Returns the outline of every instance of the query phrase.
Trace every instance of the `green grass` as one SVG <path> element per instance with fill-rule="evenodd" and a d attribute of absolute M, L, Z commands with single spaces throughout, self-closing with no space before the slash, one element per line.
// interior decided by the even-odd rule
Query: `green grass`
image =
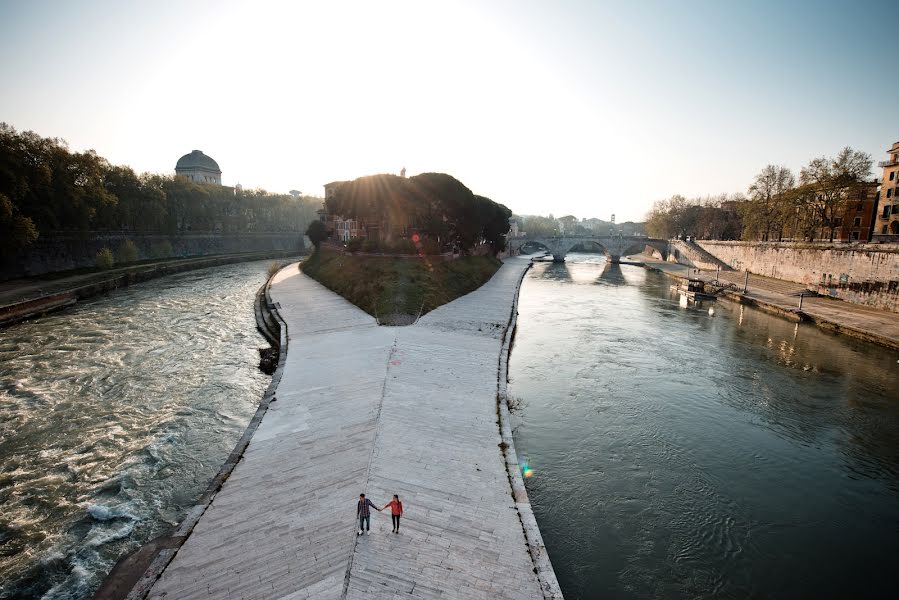
<path fill-rule="evenodd" d="M 403 322 L 402 316 L 416 317 L 420 310 L 423 314 L 474 290 L 490 279 L 502 262 L 492 257 L 476 256 L 447 261 L 432 258 L 416 259 L 353 256 L 320 249 L 301 265 L 303 272 L 342 296 L 360 308 L 384 321 Z"/>

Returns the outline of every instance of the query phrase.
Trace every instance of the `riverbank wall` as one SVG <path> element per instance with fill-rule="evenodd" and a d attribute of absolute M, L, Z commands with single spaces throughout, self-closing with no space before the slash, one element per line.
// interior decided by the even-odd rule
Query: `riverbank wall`
<path fill-rule="evenodd" d="M 530 503 L 515 445 L 511 421 L 508 386 L 509 380 L 509 363 L 517 327 L 518 305 L 521 285 L 527 273 L 526 268 L 522 273 L 515 293 L 510 316 L 503 338 L 503 344 L 499 358 L 497 395 L 499 423 L 507 474 L 531 558 L 534 564 L 534 570 L 546 598 L 564 598 Z"/>
<path fill-rule="evenodd" d="M 891 313 L 885 311 L 851 306 L 840 306 L 840 301 L 829 298 L 806 298 L 804 311 L 798 307 L 798 297 L 768 292 L 763 296 L 745 294 L 735 290 L 725 290 L 722 295 L 725 299 L 744 305 L 753 307 L 770 314 L 795 322 L 810 322 L 822 329 L 895 350 L 899 350 L 899 335 L 891 335 L 882 324 L 883 316 L 891 317 Z M 705 279 L 714 279 L 714 275 L 694 271 L 684 266 L 676 266 L 657 261 L 651 262 L 647 261 L 644 265 L 646 269 L 662 273 L 672 279 L 680 280 L 688 275 Z M 872 313 L 881 313 L 875 318 L 870 318 Z"/>
<path fill-rule="evenodd" d="M 303 236 L 298 232 L 226 233 L 187 233 L 175 235 L 147 234 L 136 232 L 90 232 L 84 235 L 62 234 L 38 239 L 31 245 L 16 254 L 5 256 L 0 259 L 0 281 L 94 267 L 97 253 L 105 247 L 114 253 L 128 240 L 136 246 L 139 260 L 200 257 L 249 253 L 280 252 L 297 255 L 305 252 Z"/>
<path fill-rule="evenodd" d="M 721 241 L 696 241 L 697 245 L 735 270 L 800 283 L 819 294 L 866 306 L 899 312 L 899 244 L 855 244 Z"/>
<path fill-rule="evenodd" d="M 501 414 L 519 287 L 530 261 L 512 258 L 485 286 L 425 315 L 415 326 L 380 327 L 372 317 L 290 266 L 271 280 L 269 304 L 282 319 L 282 353 L 268 408 L 228 479 L 205 507 L 192 512 L 176 533 L 190 533 L 179 549 L 156 556 L 127 598 L 256 598 L 261 591 L 271 597 L 362 598 L 429 597 L 562 598 L 526 498 L 507 420 Z M 361 490 L 378 503 L 398 493 L 405 506 L 400 535 L 387 532 L 385 518 L 372 514 L 372 536 L 357 536 L 352 508 Z M 509 484 L 517 475 L 521 486 Z"/>
<path fill-rule="evenodd" d="M 282 259 L 297 255 L 293 252 L 277 251 L 269 251 L 258 253 L 248 253 L 156 262 L 117 269 L 110 272 L 97 272 L 75 277 L 70 283 L 50 292 L 27 296 L 17 300 L 0 305 L 0 327 L 8 326 L 24 320 L 67 308 L 82 300 L 118 289 L 126 286 L 177 273 L 235 263 L 274 258 Z M 52 282 L 47 285 L 53 287 Z"/>

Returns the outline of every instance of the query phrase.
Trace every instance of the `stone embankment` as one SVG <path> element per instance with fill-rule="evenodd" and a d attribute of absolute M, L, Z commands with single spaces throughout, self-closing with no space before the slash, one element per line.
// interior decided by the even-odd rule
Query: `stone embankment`
<path fill-rule="evenodd" d="M 747 281 L 746 272 L 724 271 L 705 271 L 656 260 L 645 260 L 645 266 L 676 278 L 689 276 L 712 281 L 718 276 L 719 280 L 733 284 L 733 289 L 725 292 L 725 297 L 739 303 L 756 307 L 764 311 L 795 321 L 809 321 L 824 329 L 894 349 L 899 349 L 899 323 L 892 312 L 858 305 L 810 293 L 804 284 L 750 274 Z M 742 292 L 745 284 L 746 292 Z M 800 296 L 802 305 L 800 310 Z"/>
<path fill-rule="evenodd" d="M 270 301 L 283 321 L 281 361 L 270 401 L 241 456 L 221 488 L 179 528 L 190 534 L 179 548 L 164 548 L 128 598 L 282 598 L 562 598 L 521 483 L 504 406 L 498 401 L 505 388 L 506 366 L 515 300 L 528 260 L 510 258 L 485 286 L 422 317 L 415 326 L 379 327 L 375 319 L 290 266 L 276 275 L 269 286 Z M 371 535 L 356 536 L 355 503 L 362 491 L 379 506 L 398 493 L 406 508 L 399 535 L 391 533 L 389 514 L 373 513 Z"/>
<path fill-rule="evenodd" d="M 141 264 L 99 272 L 81 273 L 47 279 L 40 278 L 11 281 L 0 283 L 0 328 L 17 322 L 71 306 L 82 300 L 125 286 L 176 273 L 240 262 L 296 256 L 295 252 L 268 251 L 168 260 Z"/>
<path fill-rule="evenodd" d="M 696 244 L 734 269 L 772 278 L 800 283 L 819 293 L 857 304 L 899 312 L 899 244 L 866 244 L 709 241 L 700 240 Z"/>

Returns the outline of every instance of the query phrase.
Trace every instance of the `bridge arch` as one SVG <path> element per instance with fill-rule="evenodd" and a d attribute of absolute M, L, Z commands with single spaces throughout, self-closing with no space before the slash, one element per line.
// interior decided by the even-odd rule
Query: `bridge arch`
<path fill-rule="evenodd" d="M 520 251 L 525 245 L 530 244 L 541 246 L 553 255 L 554 261 L 564 262 L 566 255 L 576 246 L 589 243 L 598 247 L 611 263 L 618 263 L 621 256 L 642 252 L 646 246 L 650 246 L 659 252 L 663 258 L 667 260 L 669 244 L 667 240 L 634 236 L 562 236 L 558 237 L 510 240 L 510 248 Z"/>

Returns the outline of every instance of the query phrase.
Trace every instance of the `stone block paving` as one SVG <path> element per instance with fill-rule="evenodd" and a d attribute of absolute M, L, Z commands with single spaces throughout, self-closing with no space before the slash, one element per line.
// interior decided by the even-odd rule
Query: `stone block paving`
<path fill-rule="evenodd" d="M 424 316 L 416 326 L 380 328 L 372 317 L 289 266 L 273 280 L 271 295 L 288 327 L 289 340 L 286 367 L 275 398 L 241 461 L 148 596 L 155 599 L 229 598 L 297 600 L 307 598 L 543 598 L 510 489 L 501 451 L 496 402 L 498 358 L 511 307 L 527 259 L 511 259 L 482 288 Z M 373 512 L 371 535 L 356 537 L 355 501 L 363 490 L 378 507 L 398 493 L 406 508 L 399 535 L 392 534 L 389 511 Z"/>

